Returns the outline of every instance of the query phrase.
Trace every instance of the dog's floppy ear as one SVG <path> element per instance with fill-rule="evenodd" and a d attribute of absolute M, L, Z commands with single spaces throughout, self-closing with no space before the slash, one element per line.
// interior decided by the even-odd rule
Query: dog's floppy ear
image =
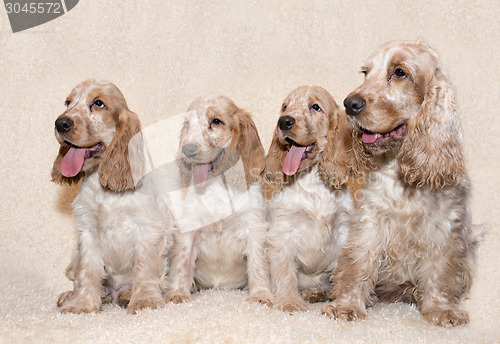
<path fill-rule="evenodd" d="M 354 125 L 347 117 L 344 110 L 340 110 L 332 117 L 330 129 L 327 138 L 327 144 L 318 165 L 318 170 L 321 177 L 327 185 L 336 189 L 342 188 L 348 181 L 348 180 L 374 168 L 372 165 L 372 160 L 366 151 L 360 139 L 354 129 Z"/>
<path fill-rule="evenodd" d="M 283 172 L 283 162 L 286 156 L 287 152 L 283 146 L 279 142 L 276 133 L 274 133 L 272 141 L 266 157 L 265 158 L 265 165 L 263 173 L 263 178 L 262 182 L 263 186 L 263 192 L 266 199 L 271 199 L 275 191 L 280 190 L 284 187 L 286 181 L 285 176 Z"/>
<path fill-rule="evenodd" d="M 193 172 L 193 165 L 189 163 L 186 163 L 182 157 L 183 153 L 182 152 L 182 146 L 183 142 L 182 138 L 185 137 L 188 130 L 187 127 L 188 124 L 185 122 L 181 129 L 180 134 L 179 147 L 176 155 L 175 162 L 177 166 L 179 172 L 180 180 L 182 187 L 187 188 L 191 183 L 192 176 Z"/>
<path fill-rule="evenodd" d="M 403 177 L 406 183 L 415 187 L 426 186 L 437 189 L 458 184 L 464 175 L 464 165 L 461 147 L 461 130 L 459 124 L 452 87 L 442 73 L 439 67 L 436 67 L 431 81 L 428 86 L 420 111 L 407 125 L 407 133 L 397 157 Z"/>
<path fill-rule="evenodd" d="M 71 185 L 77 182 L 84 177 L 84 172 L 80 171 L 76 176 L 72 177 L 64 177 L 60 171 L 60 166 L 63 159 L 65 155 L 68 151 L 70 147 L 66 146 L 60 146 L 58 154 L 55 159 L 51 173 L 51 178 L 52 182 L 62 185 L 67 184 Z"/>
<path fill-rule="evenodd" d="M 260 180 L 263 169 L 264 171 L 265 152 L 260 139 L 256 126 L 251 117 L 251 115 L 243 110 L 239 109 L 235 115 L 236 121 L 234 130 L 235 130 L 238 137 L 236 145 L 236 149 L 239 153 L 242 159 L 248 185 L 249 183 L 261 181 Z"/>
<path fill-rule="evenodd" d="M 144 163 L 144 160 L 140 161 L 130 161 L 129 147 L 129 143 L 132 138 L 141 131 L 141 127 L 139 119 L 136 114 L 125 107 L 120 113 L 118 117 L 118 125 L 117 130 L 110 144 L 107 148 L 104 157 L 98 168 L 99 179 L 103 187 L 108 187 L 110 190 L 118 192 L 129 189 L 134 189 L 135 187 L 131 164 Z"/>
<path fill-rule="evenodd" d="M 178 153 L 175 161 L 179 171 L 181 186 L 186 187 L 190 186 L 193 172 L 193 165 L 185 162 L 180 155 L 181 153 L 182 152 Z"/>

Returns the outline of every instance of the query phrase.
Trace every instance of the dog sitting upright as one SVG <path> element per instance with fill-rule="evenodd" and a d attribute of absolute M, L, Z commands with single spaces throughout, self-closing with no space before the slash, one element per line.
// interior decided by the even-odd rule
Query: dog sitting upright
<path fill-rule="evenodd" d="M 477 258 L 477 247 L 484 234 L 483 226 L 471 226 L 470 195 L 470 182 L 465 171 L 462 147 L 462 138 L 453 90 L 443 70 L 436 52 L 423 42 L 410 42 L 394 41 L 381 46 L 362 67 L 365 77 L 363 84 L 350 93 L 344 102 L 351 130 L 345 132 L 344 145 L 338 145 L 333 139 L 327 147 L 325 157 L 320 166 L 326 181 L 336 187 L 353 178 L 361 180 L 359 205 L 353 218 L 353 224 L 334 279 L 335 285 L 331 292 L 333 302 L 324 306 L 322 311 L 328 316 L 349 321 L 367 316 L 367 307 L 378 301 L 393 302 L 406 300 L 417 304 L 426 320 L 440 326 L 450 327 L 468 323 L 468 313 L 458 307 L 459 300 L 470 288 Z"/>
<path fill-rule="evenodd" d="M 339 125 L 345 116 L 332 97 L 325 89 L 317 86 L 304 86 L 293 90 L 283 102 L 280 115 L 266 159 L 264 175 L 264 190 L 268 201 L 268 210 L 271 224 L 268 235 L 268 255 L 270 263 L 272 290 L 276 299 L 276 307 L 286 312 L 303 311 L 308 308 L 303 298 L 310 302 L 324 301 L 328 291 L 331 287 L 330 278 L 336 268 L 341 246 L 345 241 L 348 233 L 350 215 L 353 208 L 353 201 L 346 187 L 341 190 L 331 190 L 320 178 L 317 167 L 327 143 L 327 137 L 330 127 Z"/>
<path fill-rule="evenodd" d="M 121 91 L 113 84 L 87 80 L 75 87 L 66 100 L 66 111 L 55 121 L 55 135 L 60 145 L 59 153 L 52 168 L 52 181 L 61 184 L 71 184 L 82 180 L 79 192 L 72 205 L 78 236 L 78 243 L 71 262 L 66 271 L 67 277 L 74 282 L 74 289 L 61 295 L 57 303 L 61 312 L 84 313 L 99 312 L 102 302 L 114 301 L 126 307 L 130 314 L 145 308 L 159 308 L 165 305 L 162 293 L 167 263 L 164 253 L 167 249 L 167 236 L 169 224 L 169 217 L 153 196 L 141 190 L 143 186 L 142 182 L 136 183 L 134 176 L 141 176 L 144 166 L 143 146 L 140 123 L 136 114 L 129 110 Z"/>
<path fill-rule="evenodd" d="M 181 132 L 177 162 L 179 167 L 182 190 L 181 201 L 189 209 L 183 219 L 191 228 L 174 235 L 174 245 L 171 252 L 171 264 L 168 287 L 167 300 L 177 303 L 188 301 L 193 290 L 211 288 L 248 289 L 250 302 L 272 303 L 272 295 L 270 291 L 268 265 L 264 252 L 267 228 L 265 217 L 265 205 L 259 182 L 264 163 L 265 154 L 255 124 L 247 112 L 239 108 L 228 98 L 220 96 L 196 99 L 188 109 Z M 230 211 L 209 222 L 208 218 L 214 213 Z M 228 187 L 241 183 L 241 187 L 235 194 Z M 241 175 L 233 173 L 237 166 L 241 157 Z M 214 193 L 212 187 L 219 182 L 220 186 Z M 227 195 L 229 202 L 222 204 Z M 199 216 L 199 212 L 207 214 Z M 202 220 L 196 222 L 195 218 Z"/>

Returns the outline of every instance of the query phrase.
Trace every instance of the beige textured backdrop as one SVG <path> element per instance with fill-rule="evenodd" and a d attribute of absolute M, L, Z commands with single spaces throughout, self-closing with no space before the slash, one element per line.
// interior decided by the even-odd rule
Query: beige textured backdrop
<path fill-rule="evenodd" d="M 248 342 L 283 343 L 307 340 L 322 342 L 370 341 L 375 342 L 441 342 L 445 341 L 500 342 L 499 266 L 500 248 L 499 126 L 500 80 L 498 61 L 500 54 L 500 5 L 498 0 L 470 1 L 442 0 L 398 1 L 376 0 L 326 1 L 155 1 L 83 0 L 69 13 L 49 23 L 12 35 L 4 8 L 0 5 L 0 154 L 2 161 L 0 169 L 0 342 L 135 342 Z M 253 114 L 266 149 L 283 99 L 294 87 L 304 84 L 318 84 L 329 90 L 339 103 L 363 78 L 357 71 L 363 60 L 382 43 L 396 39 L 414 39 L 422 37 L 439 53 L 457 91 L 468 169 L 473 182 L 473 218 L 475 223 L 488 222 L 491 229 L 479 252 L 479 268 L 470 298 L 463 303 L 471 317 L 470 325 L 455 330 L 445 331 L 426 324 L 415 309 L 405 305 L 382 305 L 371 310 L 367 320 L 352 324 L 334 321 L 319 315 L 320 305 L 312 305 L 309 312 L 291 316 L 261 306 L 246 304 L 244 292 L 212 291 L 199 294 L 191 304 L 171 305 L 159 312 L 147 311 L 135 317 L 126 315 L 123 310 L 109 306 L 99 316 L 59 315 L 54 305 L 58 294 L 71 286 L 63 274 L 75 239 L 69 205 L 77 189 L 63 188 L 50 183 L 50 170 L 58 147 L 53 134 L 53 121 L 63 110 L 64 98 L 76 84 L 89 77 L 110 80 L 117 84 L 126 96 L 130 108 L 140 115 L 145 126 L 183 112 L 194 98 L 200 95 L 225 94 Z"/>

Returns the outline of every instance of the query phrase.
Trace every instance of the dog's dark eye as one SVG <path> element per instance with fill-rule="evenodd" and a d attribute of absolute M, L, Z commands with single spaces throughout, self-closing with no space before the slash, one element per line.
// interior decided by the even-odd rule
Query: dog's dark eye
<path fill-rule="evenodd" d="M 282 112 L 285 112 L 287 108 L 287 105 L 283 104 L 282 107 Z"/>
<path fill-rule="evenodd" d="M 320 111 L 318 112 L 322 111 L 321 107 L 317 104 L 314 104 L 311 106 L 311 110 L 312 109 L 316 111 Z"/>
<path fill-rule="evenodd" d="M 70 101 L 71 100 L 67 99 L 64 104 L 65 104 L 66 107 L 68 107 L 70 103 Z"/>
<path fill-rule="evenodd" d="M 222 121 L 216 118 L 213 118 L 211 124 L 213 125 L 217 125 L 222 124 Z"/>
<path fill-rule="evenodd" d="M 394 73 L 398 78 L 402 78 L 406 76 L 406 73 L 400 68 L 396 68 L 398 69 L 395 69 Z"/>
<path fill-rule="evenodd" d="M 97 99 L 97 101 L 96 99 L 93 103 L 93 106 L 99 108 L 104 108 L 105 106 L 103 102 Z"/>

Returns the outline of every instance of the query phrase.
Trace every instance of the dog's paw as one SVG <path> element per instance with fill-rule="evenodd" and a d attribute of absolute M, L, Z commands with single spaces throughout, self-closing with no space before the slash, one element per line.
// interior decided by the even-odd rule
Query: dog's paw
<path fill-rule="evenodd" d="M 308 308 L 306 303 L 299 297 L 299 296 L 288 299 L 282 299 L 278 301 L 275 307 L 276 308 L 283 311 L 284 312 L 290 313 L 302 311 L 307 311 Z"/>
<path fill-rule="evenodd" d="M 131 290 L 129 289 L 125 289 L 123 290 L 122 290 L 118 293 L 117 304 L 121 307 L 123 308 L 127 308 L 130 302 L 131 298 Z"/>
<path fill-rule="evenodd" d="M 312 287 L 312 288 L 307 289 L 302 292 L 302 296 L 307 302 L 312 303 L 324 302 L 328 300 L 327 292 L 324 289 L 316 287 Z"/>
<path fill-rule="evenodd" d="M 63 307 L 67 302 L 73 298 L 75 294 L 74 290 L 70 291 L 68 291 L 61 293 L 58 299 L 57 304 L 58 307 Z"/>
<path fill-rule="evenodd" d="M 251 303 L 259 303 L 267 306 L 271 308 L 273 305 L 273 297 L 269 294 L 271 293 L 262 292 L 258 292 L 251 295 L 247 298 L 247 301 Z"/>
<path fill-rule="evenodd" d="M 101 303 L 104 304 L 108 304 L 113 302 L 113 298 L 112 295 L 106 295 L 102 297 L 101 298 Z"/>
<path fill-rule="evenodd" d="M 166 297 L 165 297 L 167 302 L 171 302 L 175 304 L 179 304 L 188 302 L 192 299 L 191 298 L 188 294 L 180 293 L 172 292 L 174 293 L 167 293 Z"/>
<path fill-rule="evenodd" d="M 159 309 L 165 307 L 166 304 L 162 297 L 153 297 L 151 298 L 136 298 L 135 300 L 131 300 L 127 307 L 127 313 L 130 314 L 136 314 L 140 311 L 146 309 L 153 309 L 151 310 Z"/>
<path fill-rule="evenodd" d="M 86 313 L 98 313 L 100 310 L 100 303 L 96 302 L 89 302 L 88 299 L 83 300 L 83 298 L 79 298 L 79 299 L 75 297 L 70 300 L 66 301 L 63 305 L 60 306 L 59 311 L 62 313 L 73 313 L 77 314 Z"/>
<path fill-rule="evenodd" d="M 427 311 L 422 313 L 423 317 L 428 321 L 436 325 L 446 327 L 444 328 L 449 328 L 465 324 L 469 322 L 469 317 L 467 312 L 456 308 L 451 309 L 435 309 Z"/>
<path fill-rule="evenodd" d="M 322 307 L 322 314 L 323 314 L 330 318 L 345 320 L 350 321 L 354 321 L 358 319 L 362 319 L 366 316 L 366 312 L 357 307 L 353 306 L 348 306 L 340 305 L 334 302 L 331 302 Z"/>

